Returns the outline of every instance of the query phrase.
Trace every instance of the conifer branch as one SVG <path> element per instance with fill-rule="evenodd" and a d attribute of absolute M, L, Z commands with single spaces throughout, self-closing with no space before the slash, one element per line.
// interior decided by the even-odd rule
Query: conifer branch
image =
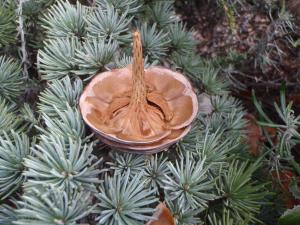
<path fill-rule="evenodd" d="M 258 213 L 260 208 L 264 201 L 264 197 L 269 194 L 265 189 L 265 184 L 260 184 L 256 182 L 251 180 L 253 173 L 259 168 L 260 161 L 250 164 L 247 162 L 242 162 L 234 160 L 230 164 L 229 168 L 224 175 L 220 174 L 219 183 L 219 190 L 222 195 L 225 199 L 223 203 L 225 207 L 229 209 L 233 214 L 233 218 L 238 218 L 243 221 L 248 220 L 248 222 L 258 222 L 258 219 L 256 217 L 256 213 Z"/>
<path fill-rule="evenodd" d="M 25 79 L 29 79 L 28 68 L 29 63 L 27 49 L 26 45 L 25 32 L 26 34 L 24 21 L 23 14 L 23 5 L 27 0 L 19 0 L 18 5 L 17 13 L 18 15 L 18 32 L 20 37 L 21 43 L 21 54 L 23 70 L 22 71 L 25 78 Z"/>
<path fill-rule="evenodd" d="M 173 2 L 169 1 L 156 1 L 146 6 L 146 10 L 145 11 L 146 17 L 149 21 L 149 22 L 153 24 L 157 24 L 157 25 L 160 29 L 164 28 L 176 20 L 175 17 L 173 7 Z"/>
<path fill-rule="evenodd" d="M 96 38 L 100 38 L 106 41 L 115 41 L 120 44 L 129 43 L 131 39 L 131 34 L 129 31 L 129 25 L 133 17 L 127 18 L 127 12 L 125 12 L 121 15 L 119 15 L 116 9 L 110 6 L 106 10 L 102 10 L 100 7 L 94 10 L 95 11 L 87 16 L 87 24 L 88 36 Z"/>
<path fill-rule="evenodd" d="M 75 73 L 78 75 L 93 75 L 102 70 L 106 67 L 106 65 L 112 62 L 118 48 L 118 44 L 115 42 L 107 42 L 102 39 L 96 38 L 88 38 L 84 43 L 81 49 L 77 51 L 76 56 L 75 62 L 78 63 L 79 69 Z"/>
<path fill-rule="evenodd" d="M 52 38 L 73 37 L 83 38 L 86 34 L 86 21 L 85 19 L 89 12 L 88 8 L 82 5 L 77 1 L 76 5 L 71 5 L 68 1 L 64 1 L 60 0 L 50 8 L 46 15 L 42 18 L 43 28 L 46 29 L 48 37 Z"/>
<path fill-rule="evenodd" d="M 120 15 L 126 13 L 130 14 L 128 15 L 133 15 L 139 12 L 139 11 L 142 6 L 142 5 L 139 0 L 96 0 L 96 5 L 97 5 L 104 10 L 108 10 L 111 8 L 115 8 L 118 12 Z"/>
<path fill-rule="evenodd" d="M 17 116 L 15 113 L 15 106 L 14 104 L 10 104 L 4 99 L 0 97 L 0 131 L 4 132 L 8 132 L 12 130 L 14 130 L 17 132 L 23 131 L 22 122 Z M 2 135 L 0 132 L 0 136 Z"/>
<path fill-rule="evenodd" d="M 123 68 L 129 65 L 130 64 L 132 64 L 132 60 L 133 60 L 132 56 L 129 56 L 125 54 L 120 55 L 122 56 L 117 57 L 117 59 L 115 61 L 115 66 L 118 68 Z M 153 65 L 153 66 L 157 64 L 158 62 L 159 61 L 155 60 L 151 63 L 149 61 L 147 55 L 144 59 L 144 67 L 147 68 Z"/>
<path fill-rule="evenodd" d="M 213 213 L 210 215 L 208 217 L 210 224 L 215 225 L 245 225 L 249 224 L 249 222 L 248 220 L 240 221 L 242 220 L 237 221 L 232 217 L 230 211 L 226 209 L 224 209 L 224 210 L 220 212 L 220 214 Z"/>
<path fill-rule="evenodd" d="M 67 141 L 70 137 L 74 140 L 81 140 L 86 141 L 90 138 L 89 137 L 85 137 L 85 124 L 84 124 L 79 111 L 75 108 L 75 109 L 68 106 L 67 105 L 67 110 L 63 111 L 61 111 L 56 108 L 55 109 L 57 116 L 58 117 L 49 117 L 47 114 L 43 113 L 42 116 L 42 120 L 43 118 L 45 124 L 45 128 L 39 127 L 38 128 L 41 132 L 47 135 L 51 135 L 51 134 L 65 138 Z"/>
<path fill-rule="evenodd" d="M 17 219 L 17 214 L 16 216 L 15 208 L 7 204 L 2 204 L 0 207 L 0 224 L 3 225 L 12 225 L 16 224 L 14 223 Z"/>
<path fill-rule="evenodd" d="M 210 130 L 206 130 L 206 131 L 203 135 L 203 136 L 198 135 L 196 140 L 195 141 L 196 145 L 195 147 L 194 156 L 197 158 L 204 159 L 205 157 L 205 164 L 210 166 L 211 170 L 215 171 L 219 170 L 220 167 L 225 167 L 230 159 L 230 153 L 231 153 L 240 145 L 235 140 L 230 137 L 224 137 L 223 133 L 218 130 L 212 134 Z"/>
<path fill-rule="evenodd" d="M 145 166 L 145 159 L 143 155 L 139 155 L 128 153 L 113 152 L 109 154 L 113 160 L 112 162 L 107 162 L 107 165 L 109 165 L 111 170 L 113 170 L 115 175 L 116 174 L 121 174 L 119 175 L 123 176 L 128 173 L 129 173 L 131 178 L 142 172 Z"/>
<path fill-rule="evenodd" d="M 1 96 L 10 100 L 14 100 L 15 99 L 21 94 L 24 89 L 24 79 L 22 76 L 22 69 L 20 63 L 13 59 L 9 57 L 4 56 L 0 56 L 0 96 Z"/>
<path fill-rule="evenodd" d="M 40 125 L 40 115 L 37 115 L 32 109 L 29 104 L 25 103 L 24 103 L 23 107 L 19 109 L 20 114 L 21 115 L 19 115 L 22 119 L 24 130 L 27 130 L 27 133 L 31 133 L 29 132 L 36 126 Z"/>
<path fill-rule="evenodd" d="M 25 180 L 25 178 L 22 173 L 23 173 L 24 167 L 23 163 L 25 158 L 31 155 L 30 144 L 29 138 L 24 134 L 18 134 L 13 131 L 9 133 L 4 133 L 0 138 L 0 187 L 1 199 L 7 198 L 10 195 L 15 191 L 22 185 Z"/>
<path fill-rule="evenodd" d="M 68 107 L 75 108 L 79 100 L 79 97 L 83 89 L 83 84 L 80 79 L 76 79 L 72 82 L 69 76 L 67 76 L 60 80 L 55 80 L 49 84 L 49 85 L 44 91 L 40 93 L 38 107 L 40 113 L 45 114 L 50 117 L 56 117 L 58 116 L 57 112 L 60 111 L 60 112 L 64 111 L 68 109 Z"/>
<path fill-rule="evenodd" d="M 159 157 L 156 153 L 156 155 L 152 156 L 154 155 L 149 156 L 146 160 L 146 165 L 144 171 L 144 176 L 146 181 L 146 185 L 148 186 L 150 190 L 156 190 L 156 193 L 159 194 L 159 191 L 163 188 L 164 184 L 164 180 L 166 179 L 167 175 L 170 175 L 170 171 L 168 167 L 168 158 L 161 154 Z"/>
<path fill-rule="evenodd" d="M 6 6 L 8 5 L 4 3 L 6 2 L 0 2 L 0 48 L 7 46 L 15 42 L 17 34 L 16 33 L 16 28 L 17 26 L 15 20 L 16 22 L 16 16 L 13 10 L 15 10 L 13 8 L 9 7 Z"/>
<path fill-rule="evenodd" d="M 97 196 L 99 200 L 98 207 L 99 205 L 99 215 L 96 219 L 98 222 L 98 224 L 108 225 L 112 224 L 117 225 L 143 225 L 152 218 L 155 208 L 155 204 L 158 200 L 153 196 L 154 190 L 150 191 L 144 187 L 144 182 L 141 182 L 142 178 L 142 173 L 130 179 L 130 175 L 131 174 L 127 173 L 122 176 L 119 174 L 112 177 L 106 176 L 103 183 L 100 187 L 100 191 Z"/>
<path fill-rule="evenodd" d="M 173 24 L 171 24 L 168 28 L 168 38 L 170 41 L 170 49 L 172 53 L 170 54 L 176 54 L 185 56 L 189 54 L 195 50 L 196 42 L 192 35 L 192 33 L 188 32 L 185 25 L 181 22 L 177 22 Z"/>
<path fill-rule="evenodd" d="M 164 32 L 163 30 L 157 31 L 156 23 L 150 27 L 145 23 L 141 26 L 140 30 L 144 55 L 149 57 L 150 61 L 151 60 L 161 59 L 161 57 L 165 56 L 168 49 L 169 42 L 170 42 L 167 38 L 168 33 Z"/>
<path fill-rule="evenodd" d="M 216 68 L 209 66 L 204 66 L 200 72 L 199 71 L 199 76 L 198 78 L 202 84 L 207 93 L 214 95 L 220 95 L 227 94 L 230 85 L 228 81 L 221 77 L 219 75 L 220 70 L 217 68 Z"/>
<path fill-rule="evenodd" d="M 37 58 L 37 65 L 40 73 L 43 80 L 51 80 L 64 78 L 65 76 L 74 74 L 74 71 L 78 69 L 77 62 L 76 64 L 75 59 L 76 51 L 81 48 L 81 44 L 78 39 L 79 38 L 63 38 L 48 40 L 44 43 L 45 45 L 44 50 L 39 50 Z"/>
<path fill-rule="evenodd" d="M 24 185 L 27 190 L 30 189 L 41 186 L 49 187 L 53 186 L 67 193 L 72 193 L 73 189 L 76 193 L 76 191 L 84 190 L 95 191 L 95 184 L 101 183 L 98 177 L 100 171 L 97 167 L 101 161 L 96 158 L 92 153 L 93 148 L 92 144 L 84 144 L 80 141 L 75 141 L 71 139 L 67 141 L 57 135 L 46 136 L 42 135 L 40 138 L 41 142 L 32 148 L 33 154 L 25 160 L 25 165 L 28 169 L 23 173 L 28 177 L 28 181 Z"/>
<path fill-rule="evenodd" d="M 180 159 L 173 165 L 170 161 L 168 165 L 171 172 L 164 181 L 165 198 L 169 201 L 174 201 L 175 199 L 180 202 L 180 206 L 189 206 L 194 209 L 197 209 L 207 207 L 208 200 L 212 200 L 214 198 L 213 189 L 213 181 L 209 179 L 208 175 L 208 171 L 209 167 L 205 166 L 204 167 L 205 159 L 197 161 L 188 153 L 184 154 L 186 155 L 180 157 Z"/>
<path fill-rule="evenodd" d="M 244 110 L 243 105 L 242 107 L 242 102 L 238 99 L 229 95 L 223 95 L 221 96 L 211 96 L 211 102 L 213 109 L 214 112 L 217 113 L 230 113 L 235 110 L 240 112 Z"/>
<path fill-rule="evenodd" d="M 59 190 L 54 188 L 47 189 L 41 188 L 43 189 L 33 189 L 29 192 L 25 193 L 22 197 L 22 201 L 19 201 L 20 208 L 16 210 L 18 219 L 14 224 L 23 225 L 38 225 L 45 224 L 50 225 L 65 224 L 72 225 L 70 224 L 87 225 L 77 221 L 88 215 L 93 209 L 93 207 L 89 206 L 90 202 L 89 194 L 81 192 L 67 192 Z"/>
<path fill-rule="evenodd" d="M 204 209 L 194 209 L 187 205 L 182 205 L 179 200 L 177 200 L 171 201 L 167 200 L 167 204 L 174 218 L 175 222 L 176 225 L 202 225 L 203 223 L 199 217 L 199 215 L 202 211 Z"/>
<path fill-rule="evenodd" d="M 209 117 L 201 117 L 199 118 L 203 124 L 206 128 L 211 130 L 211 132 L 215 132 L 218 130 L 224 132 L 224 135 L 230 137 L 234 140 L 240 140 L 241 137 L 243 137 L 243 132 L 245 129 L 247 122 L 243 117 L 244 117 L 245 113 L 244 111 L 233 110 L 232 112 L 228 113 L 214 113 Z"/>

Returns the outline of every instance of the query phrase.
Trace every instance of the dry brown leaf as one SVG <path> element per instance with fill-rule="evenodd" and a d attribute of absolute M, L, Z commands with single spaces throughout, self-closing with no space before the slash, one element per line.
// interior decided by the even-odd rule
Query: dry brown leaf
<path fill-rule="evenodd" d="M 272 127 L 265 127 L 263 128 L 266 133 L 268 134 L 272 141 L 275 146 L 277 144 L 279 140 L 277 134 L 277 129 Z M 267 140 L 265 137 L 261 140 L 266 141 L 267 141 Z"/>
<path fill-rule="evenodd" d="M 248 124 L 246 128 L 247 136 L 247 142 L 249 146 L 249 153 L 254 156 L 258 156 L 259 155 L 261 150 L 260 145 L 264 144 L 263 143 L 263 142 L 267 142 L 269 140 L 263 135 L 263 131 L 264 129 L 265 134 L 269 135 L 274 145 L 278 143 L 278 139 L 277 132 L 276 128 L 270 127 L 263 127 L 263 130 L 257 123 L 257 121 L 255 117 L 250 112 L 243 117 L 248 121 Z"/>
<path fill-rule="evenodd" d="M 175 225 L 175 222 L 173 216 L 171 212 L 167 207 L 165 203 L 161 202 L 157 207 L 155 212 L 153 216 L 156 218 L 148 222 L 147 225 Z"/>
<path fill-rule="evenodd" d="M 293 172 L 288 170 L 284 170 L 280 171 L 277 173 L 278 172 L 274 170 L 272 171 L 271 172 L 271 176 L 273 187 L 274 188 L 278 190 L 279 190 L 281 198 L 286 208 L 292 208 L 296 205 L 299 204 L 299 200 L 296 199 L 291 192 L 289 187 L 292 181 L 296 178 L 296 174 Z"/>
<path fill-rule="evenodd" d="M 255 117 L 251 114 L 249 113 L 244 116 L 244 117 L 248 122 L 248 124 L 246 128 L 247 136 L 247 142 L 249 146 L 249 153 L 254 156 L 258 156 L 260 153 L 260 148 L 259 144 L 261 139 L 262 139 L 262 131 L 260 127 L 258 126 Z"/>

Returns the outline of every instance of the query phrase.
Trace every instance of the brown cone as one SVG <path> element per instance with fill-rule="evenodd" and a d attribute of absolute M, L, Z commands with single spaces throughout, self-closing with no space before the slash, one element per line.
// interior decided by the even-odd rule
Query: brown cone
<path fill-rule="evenodd" d="M 143 61 L 141 39 L 139 32 L 133 34 L 134 41 L 133 54 L 133 64 L 123 69 L 116 69 L 111 71 L 98 74 L 87 86 L 81 96 L 79 104 L 84 121 L 96 132 L 101 140 L 106 143 L 124 150 L 146 153 L 158 152 L 179 140 L 189 131 L 190 125 L 198 112 L 198 104 L 197 97 L 189 81 L 181 74 L 162 67 L 151 67 L 145 70 Z"/>

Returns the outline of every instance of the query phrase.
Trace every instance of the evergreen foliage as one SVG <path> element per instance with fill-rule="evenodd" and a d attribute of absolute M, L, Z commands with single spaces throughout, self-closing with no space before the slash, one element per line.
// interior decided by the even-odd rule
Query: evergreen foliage
<path fill-rule="evenodd" d="M 139 174 L 143 169 L 145 165 L 145 159 L 143 156 L 126 153 L 112 152 L 111 156 L 114 160 L 111 162 L 107 162 L 107 163 L 110 167 L 110 169 L 114 171 L 114 174 L 119 174 L 122 176 L 126 175 L 124 174 L 129 174 L 133 177 Z"/>
<path fill-rule="evenodd" d="M 245 114 L 244 111 L 237 111 L 236 109 L 229 113 L 215 113 L 210 117 L 202 117 L 200 118 L 203 123 L 205 127 L 207 127 L 213 131 L 222 130 L 227 131 L 223 134 L 225 135 L 232 138 L 232 137 L 236 138 L 233 140 L 238 140 L 242 137 L 243 133 L 243 129 L 244 130 L 247 123 L 245 119 L 243 118 Z"/>
<path fill-rule="evenodd" d="M 39 111 L 42 112 L 51 117 L 53 116 L 57 116 L 57 111 L 61 112 L 67 110 L 69 106 L 72 108 L 77 106 L 78 101 L 81 93 L 83 89 L 83 85 L 81 79 L 76 79 L 72 82 L 70 78 L 67 76 L 60 80 L 54 80 L 44 91 L 40 93 L 38 107 Z"/>
<path fill-rule="evenodd" d="M 186 30 L 185 24 L 181 22 L 177 22 L 175 23 L 170 25 L 168 31 L 168 38 L 170 41 L 170 46 L 172 53 L 172 54 L 183 55 L 187 55 L 194 50 L 195 46 L 196 46 L 196 42 L 193 37 L 192 33 Z"/>
<path fill-rule="evenodd" d="M 199 78 L 203 87 L 209 94 L 214 95 L 223 95 L 228 93 L 229 82 L 225 79 L 220 77 L 219 74 L 219 69 L 214 67 L 209 66 L 205 66 L 199 73 Z"/>
<path fill-rule="evenodd" d="M 226 137 L 218 130 L 215 132 L 209 132 L 209 130 L 205 130 L 207 131 L 202 135 L 199 134 L 195 140 L 193 141 L 197 143 L 193 152 L 193 154 L 196 158 L 203 159 L 205 158 L 205 164 L 210 165 L 210 169 L 214 169 L 214 167 L 217 171 L 221 166 L 225 166 L 228 160 L 228 155 L 234 151 L 238 146 L 238 145 L 232 138 Z M 194 149 L 188 149 L 187 147 L 187 150 L 192 150 Z"/>
<path fill-rule="evenodd" d="M 14 225 L 14 223 L 17 219 L 17 216 L 15 212 L 15 208 L 6 204 L 2 204 L 0 207 L 0 224 L 3 225 Z"/>
<path fill-rule="evenodd" d="M 44 113 L 42 115 L 45 124 L 45 128 L 39 128 L 43 133 L 47 135 L 51 135 L 52 134 L 56 136 L 63 137 L 67 140 L 71 138 L 74 140 L 81 140 L 81 137 L 84 141 L 85 140 L 89 137 L 84 138 L 85 132 L 85 127 L 79 111 L 77 109 L 73 109 L 69 107 L 68 108 L 68 109 L 64 111 L 59 111 L 57 108 L 56 111 L 57 116 L 55 117 L 50 117 Z"/>
<path fill-rule="evenodd" d="M 187 205 L 194 209 L 208 206 L 206 201 L 214 199 L 214 195 L 212 194 L 213 184 L 212 180 L 209 179 L 208 171 L 209 167 L 204 166 L 205 159 L 197 161 L 195 160 L 187 153 L 185 157 L 181 157 L 179 162 L 177 160 L 174 166 L 172 163 L 167 164 L 172 174 L 163 182 L 165 183 L 164 188 L 166 194 L 166 198 L 172 201 L 177 200 L 181 206 Z"/>
<path fill-rule="evenodd" d="M 28 177 L 28 181 L 25 183 L 25 187 L 29 189 L 40 186 L 53 186 L 70 194 L 73 190 L 83 190 L 95 191 L 95 184 L 100 182 L 97 177 L 100 172 L 97 168 L 97 166 L 100 162 L 92 153 L 92 144 L 83 144 L 79 141 L 74 141 L 70 138 L 67 142 L 58 135 L 53 136 L 49 135 L 47 136 L 41 136 L 41 141 L 33 149 L 33 155 L 25 159 L 25 165 L 28 169 L 24 174 Z"/>
<path fill-rule="evenodd" d="M 242 163 L 234 160 L 231 163 L 228 169 L 225 174 L 220 176 L 220 187 L 219 192 L 221 192 L 221 195 L 225 197 L 224 206 L 232 211 L 234 217 L 239 219 L 242 221 L 257 222 L 256 214 L 263 203 L 262 200 L 267 193 L 264 189 L 265 184 L 255 184 L 255 182 L 251 180 L 252 174 L 258 169 L 259 162 L 254 163 L 250 165 L 246 162 Z"/>
<path fill-rule="evenodd" d="M 167 204 L 175 219 L 175 224 L 178 225 L 199 225 L 203 224 L 199 217 L 196 216 L 200 213 L 201 213 L 202 209 L 193 209 L 187 205 L 183 205 L 179 203 L 181 202 L 175 201 L 167 201 Z"/>
<path fill-rule="evenodd" d="M 9 99 L 14 99 L 19 96 L 22 92 L 23 87 L 24 83 L 23 81 L 22 74 L 21 65 L 15 60 L 9 57 L 4 56 L 0 56 L 0 72 L 1 70 L 0 77 L 0 97 L 3 97 Z"/>
<path fill-rule="evenodd" d="M 142 5 L 139 0 L 125 0 L 127 1 L 121 0 L 96 0 L 96 3 L 101 9 L 108 10 L 111 8 L 115 8 L 118 12 L 119 14 L 123 14 L 126 13 L 134 15 L 134 13 L 140 12 L 139 11 L 142 6 Z"/>
<path fill-rule="evenodd" d="M 38 67 L 41 74 L 41 78 L 47 80 L 51 80 L 63 78 L 68 75 L 72 75 L 77 68 L 77 64 L 75 61 L 76 49 L 80 49 L 81 45 L 77 37 L 71 38 L 64 38 L 50 39 L 45 42 L 45 48 L 39 52 L 38 57 Z"/>
<path fill-rule="evenodd" d="M 7 131 L 8 132 L 12 130 L 19 131 L 23 130 L 22 129 L 21 125 L 22 121 L 18 118 L 15 112 L 15 104 L 11 103 L 9 103 L 4 99 L 0 97 L 0 131 L 3 132 Z"/>
<path fill-rule="evenodd" d="M 235 221 L 230 215 L 230 211 L 228 210 L 224 210 L 222 213 L 222 217 L 220 218 L 213 213 L 213 214 L 209 216 L 209 221 L 211 224 L 218 225 L 245 225 L 249 223 L 246 221 L 237 221 L 237 224 Z"/>
<path fill-rule="evenodd" d="M 164 181 L 170 173 L 170 171 L 168 167 L 168 158 L 166 157 L 162 154 L 159 156 L 157 154 L 154 156 L 150 156 L 150 157 L 146 159 L 146 165 L 144 171 L 144 176 L 146 181 L 146 185 L 151 189 L 157 190 L 155 191 L 159 194 L 159 190 L 164 187 Z"/>
<path fill-rule="evenodd" d="M 1 199 L 6 198 L 19 188 L 24 182 L 25 178 L 23 174 L 24 166 L 24 159 L 31 155 L 30 142 L 28 137 L 24 134 L 18 134 L 12 131 L 11 134 L 5 133 L 0 138 L 0 187 Z"/>
<path fill-rule="evenodd" d="M 261 117 L 261 121 L 257 121 L 260 125 L 270 127 L 277 128 L 277 134 L 280 141 L 275 141 L 268 137 L 268 142 L 274 152 L 270 151 L 269 155 L 271 158 L 270 162 L 270 166 L 278 172 L 279 169 L 282 168 L 285 163 L 288 163 L 290 167 L 294 168 L 295 171 L 300 175 L 300 167 L 295 160 L 292 154 L 292 149 L 300 140 L 299 126 L 300 124 L 300 116 L 296 116 L 294 111 L 292 108 L 293 102 L 287 103 L 286 100 L 286 89 L 285 85 L 282 85 L 280 91 L 280 103 L 274 103 L 274 107 L 281 121 L 280 124 L 272 121 L 269 117 L 264 111 L 261 104 L 256 98 L 253 92 L 253 97 L 255 106 Z"/>
<path fill-rule="evenodd" d="M 110 6 L 105 11 L 100 8 L 95 9 L 94 12 L 88 15 L 87 20 L 88 25 L 87 28 L 89 36 L 93 37 L 100 38 L 107 41 L 111 40 L 120 43 L 129 42 L 131 37 L 128 26 L 132 18 L 127 18 L 126 12 L 120 15 L 114 7 Z"/>
<path fill-rule="evenodd" d="M 26 26 L 28 26 L 28 18 L 33 12 L 38 15 L 40 24 L 35 22 L 45 35 L 42 40 L 33 41 L 38 46 L 37 67 L 39 79 L 43 80 L 36 105 L 24 103 L 24 99 L 19 97 L 27 83 L 22 77 L 23 72 L 19 62 L 7 56 L 0 56 L 0 184 L 1 198 L 14 204 L 0 203 L 0 224 L 39 225 L 70 225 L 91 223 L 88 218 L 101 225 L 131 225 L 146 224 L 151 218 L 159 201 L 165 201 L 175 219 L 176 225 L 242 225 L 258 223 L 257 215 L 268 193 L 265 189 L 265 182 L 254 181 L 253 175 L 263 161 L 245 160 L 250 158 L 247 153 L 244 134 L 247 124 L 244 118 L 245 112 L 240 102 L 230 95 L 229 87 L 235 82 L 225 70 L 227 63 L 220 60 L 205 60 L 196 54 L 195 49 L 196 42 L 184 23 L 174 17 L 173 1 L 123 0 L 107 0 L 83 1 L 73 4 L 65 0 L 53 1 L 37 0 L 22 3 Z M 121 153 L 116 149 L 111 149 L 93 136 L 82 121 L 78 108 L 78 101 L 87 79 L 99 72 L 126 66 L 132 62 L 131 53 L 131 32 L 138 28 L 141 32 L 146 67 L 156 64 L 168 65 L 186 75 L 194 82 L 197 94 L 204 93 L 207 105 L 200 105 L 201 111 L 205 106 L 208 112 L 200 111 L 189 134 L 166 152 L 149 156 Z M 255 104 L 262 117 L 260 124 L 279 128 L 280 144 L 271 143 L 286 160 L 291 156 L 291 147 L 299 141 L 299 117 L 295 116 L 291 105 L 286 104 L 285 99 L 281 96 L 281 104 L 274 105 L 284 123 L 278 124 L 271 121 L 256 100 Z M 15 40 L 15 35 L 10 33 L 15 22 L 14 13 L 2 10 L 0 3 L 0 21 L 5 23 L 4 30 L 0 29 L 0 45 L 8 45 Z M 20 200 L 16 204 L 11 193 L 20 193 Z M 30 80 L 38 77 L 30 74 Z M 7 14 L 6 19 L 1 20 L 2 16 Z M 31 139 L 36 141 L 31 147 Z M 43 42 L 42 46 L 37 44 Z"/>
<path fill-rule="evenodd" d="M 76 6 L 71 4 L 67 1 L 59 1 L 51 7 L 49 11 L 42 20 L 43 26 L 46 30 L 48 37 L 52 37 L 56 38 L 61 37 L 78 37 L 80 38 L 86 36 L 86 23 L 85 18 L 88 13 L 87 8 L 83 6 L 78 2 L 77 2 Z"/>
<path fill-rule="evenodd" d="M 82 49 L 78 50 L 75 61 L 78 63 L 79 69 L 75 73 L 79 75 L 92 75 L 96 73 L 100 70 L 105 68 L 107 65 L 113 61 L 115 53 L 117 50 L 118 46 L 116 42 L 111 43 L 111 42 L 105 43 L 107 42 L 102 39 L 94 38 L 88 38 L 90 39 L 86 40 L 82 47 Z"/>
<path fill-rule="evenodd" d="M 149 18 L 150 21 L 148 22 L 155 24 L 157 24 L 159 28 L 163 28 L 175 21 L 175 17 L 172 14 L 174 13 L 173 8 L 173 2 L 171 1 L 157 1 L 148 5 L 148 6 L 145 13 L 147 18 Z"/>
<path fill-rule="evenodd" d="M 157 199 L 153 196 L 154 190 L 150 191 L 144 187 L 144 182 L 141 182 L 142 177 L 142 173 L 139 174 L 130 179 L 130 174 L 126 173 L 123 177 L 121 174 L 116 174 L 112 177 L 106 176 L 103 183 L 100 187 L 100 191 L 97 197 L 99 200 L 98 207 L 99 205 L 99 215 L 97 218 L 98 224 L 105 224 L 109 225 L 118 224 L 124 224 L 128 225 L 130 224 L 141 225 L 150 220 L 154 211 L 155 203 L 157 203 Z"/>
<path fill-rule="evenodd" d="M 24 129 L 30 130 L 35 126 L 37 126 L 40 122 L 40 117 L 38 116 L 36 116 L 35 112 L 34 112 L 28 103 L 24 103 L 23 107 L 19 109 L 20 113 L 20 116 L 24 122 L 24 126 L 27 127 L 23 129 L 26 130 Z"/>
<path fill-rule="evenodd" d="M 77 221 L 85 216 L 91 212 L 93 208 L 89 206 L 90 201 L 88 193 L 78 192 L 66 192 L 52 188 L 50 189 L 34 189 L 22 196 L 22 201 L 19 202 L 20 208 L 16 210 L 18 219 L 14 224 L 23 225 L 36 225 L 47 224 L 52 225 L 63 224 L 70 225 L 74 224 L 85 225 L 82 223 L 77 223 Z"/>
<path fill-rule="evenodd" d="M 17 27 L 16 22 L 16 16 L 14 12 L 14 8 L 10 6 L 12 5 L 4 1 L 0 1 L 0 47 L 3 47 L 12 44 L 16 41 L 16 37 L 17 33 L 16 28 Z"/>
<path fill-rule="evenodd" d="M 145 56 L 149 56 L 148 57 L 153 60 L 158 59 L 166 55 L 167 48 L 170 41 L 166 38 L 168 34 L 161 30 L 158 32 L 156 29 L 156 24 L 152 25 L 151 27 L 146 23 L 144 23 L 141 27 L 140 29 L 142 41 L 143 51 Z"/>
<path fill-rule="evenodd" d="M 230 113 L 235 110 L 239 112 L 243 112 L 243 108 L 240 101 L 237 99 L 229 95 L 223 95 L 221 96 L 211 96 L 211 104 L 214 110 L 214 112 L 219 113 Z"/>

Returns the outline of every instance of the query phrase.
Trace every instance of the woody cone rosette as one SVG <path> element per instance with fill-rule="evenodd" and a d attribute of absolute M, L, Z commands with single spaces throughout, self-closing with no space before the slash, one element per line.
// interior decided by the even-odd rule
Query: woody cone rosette
<path fill-rule="evenodd" d="M 152 67 L 144 69 L 142 49 L 140 33 L 136 31 L 133 35 L 133 64 L 123 68 L 101 73 L 94 77 L 92 81 L 88 84 L 81 96 L 79 104 L 82 116 L 84 120 L 97 134 L 102 141 L 112 146 L 128 151 L 142 153 L 151 153 L 161 151 L 177 141 L 189 132 L 192 122 L 196 115 L 198 110 L 198 104 L 197 97 L 189 81 L 181 74 L 162 67 Z"/>

